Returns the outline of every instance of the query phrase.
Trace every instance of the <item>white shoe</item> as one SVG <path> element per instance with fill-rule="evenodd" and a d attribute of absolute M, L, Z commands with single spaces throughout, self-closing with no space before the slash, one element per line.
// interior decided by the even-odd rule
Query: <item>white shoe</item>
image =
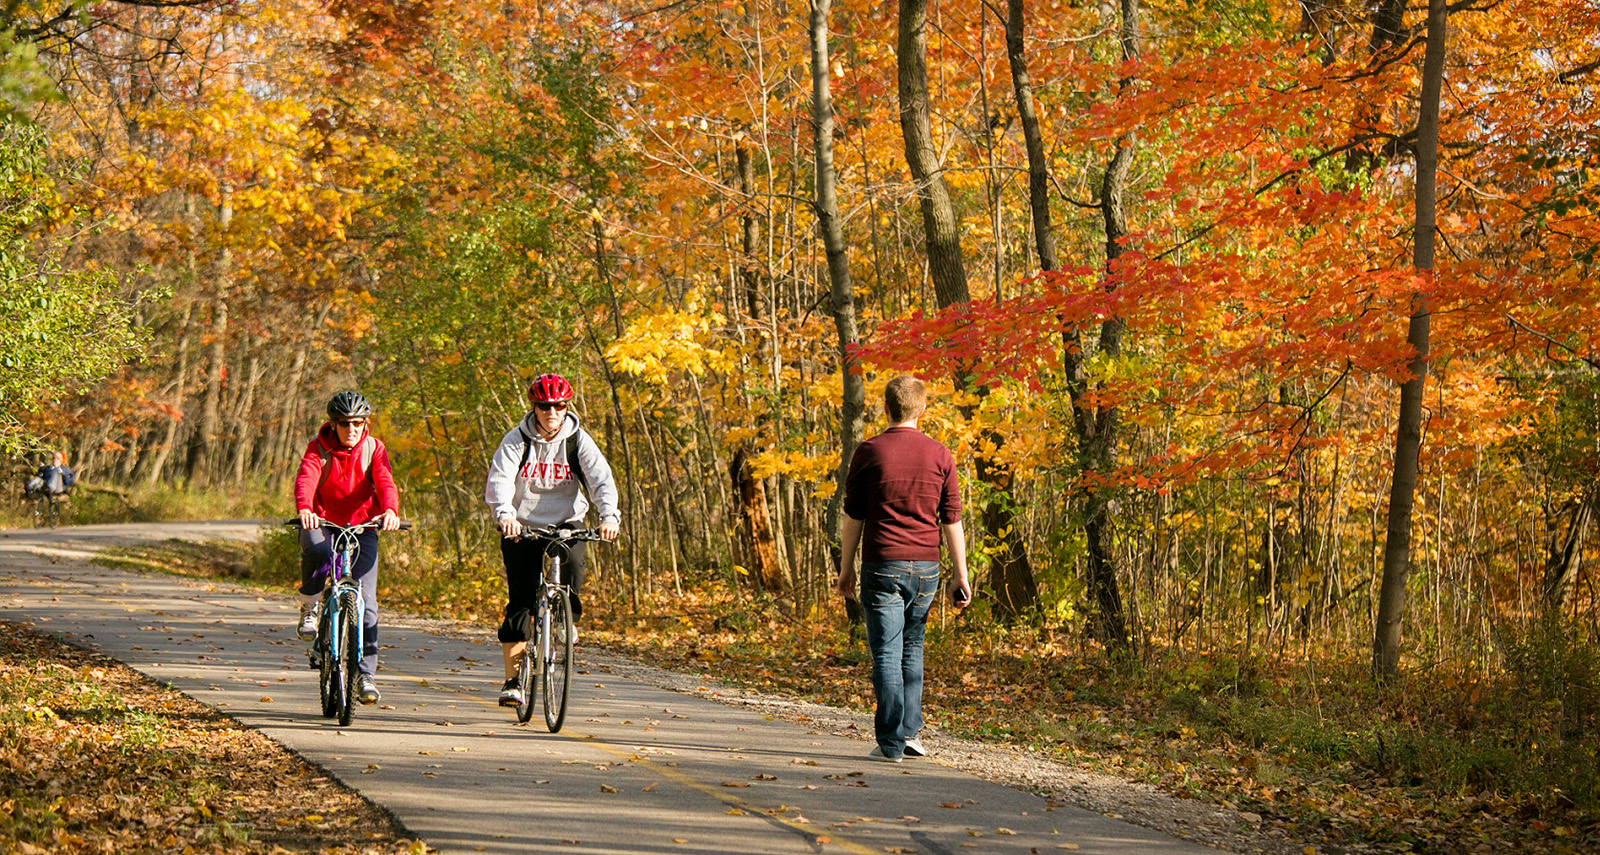
<path fill-rule="evenodd" d="M 924 745 L 921 743 L 919 738 L 914 737 L 907 740 L 905 744 L 905 755 L 915 757 L 925 757 L 928 753 Z"/>
<path fill-rule="evenodd" d="M 297 628 L 297 636 L 304 641 L 313 641 L 317 634 L 317 609 L 315 605 L 301 605 L 300 618 Z"/>
<path fill-rule="evenodd" d="M 885 754 L 880 746 L 874 746 L 868 756 L 873 759 L 886 762 L 898 763 L 902 762 L 902 757 L 890 757 Z"/>
<path fill-rule="evenodd" d="M 512 707 L 522 704 L 524 700 L 524 692 L 514 677 L 505 681 L 499 697 L 499 706 Z"/>

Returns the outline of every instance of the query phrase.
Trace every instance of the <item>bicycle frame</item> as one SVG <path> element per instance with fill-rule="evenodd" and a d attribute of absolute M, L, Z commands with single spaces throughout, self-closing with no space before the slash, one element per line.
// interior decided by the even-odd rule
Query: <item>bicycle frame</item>
<path fill-rule="evenodd" d="M 338 624 L 339 614 L 347 592 L 353 592 L 355 641 L 351 652 L 359 669 L 364 640 L 364 603 L 360 595 L 359 585 L 353 578 L 353 564 L 359 552 L 358 534 L 370 526 L 342 527 L 324 523 L 323 528 L 334 532 L 332 554 L 327 579 L 321 597 L 322 608 L 327 616 L 319 625 L 318 644 L 324 641 L 323 635 Z M 335 631 L 326 641 L 331 656 L 337 661 L 345 641 Z"/>
<path fill-rule="evenodd" d="M 559 732 L 566 715 L 572 665 L 572 652 L 570 603 L 571 587 L 561 582 L 561 569 L 571 543 L 603 540 L 595 530 L 550 526 L 524 531 L 521 537 L 547 540 L 541 556 L 542 563 L 532 622 L 532 636 L 524 646 L 518 673 L 524 699 L 516 705 L 519 722 L 527 722 L 531 717 L 541 686 L 546 723 L 551 732 Z M 556 622 L 554 615 L 560 615 L 561 638 L 555 638 Z"/>
<path fill-rule="evenodd" d="M 319 601 L 320 614 L 310 654 L 312 667 L 321 671 L 322 712 L 326 716 L 338 715 L 340 726 L 348 724 L 352 715 L 352 698 L 354 674 L 359 673 L 364 645 L 364 604 L 359 585 L 353 575 L 353 568 L 360 551 L 358 536 L 366 531 L 379 529 L 382 521 L 380 517 L 359 525 L 343 526 L 323 521 L 320 528 L 331 533 L 331 556 Z M 348 675 L 333 673 L 348 656 L 352 671 Z M 350 633 L 348 637 L 336 630 L 347 622 Z M 288 520 L 284 524 L 298 527 L 299 520 Z M 410 528 L 409 523 L 402 523 L 401 528 Z M 353 614 L 343 614 L 348 608 Z"/>

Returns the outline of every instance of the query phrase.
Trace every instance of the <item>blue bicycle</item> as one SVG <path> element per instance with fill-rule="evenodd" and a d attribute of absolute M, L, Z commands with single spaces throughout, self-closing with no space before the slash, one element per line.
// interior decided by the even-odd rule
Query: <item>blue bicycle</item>
<path fill-rule="evenodd" d="M 322 520 L 321 528 L 331 533 L 332 557 L 318 606 L 319 616 L 317 631 L 309 656 L 311 669 L 318 670 L 322 713 L 327 718 L 337 717 L 340 726 L 348 726 L 352 718 L 359 689 L 360 665 L 363 646 L 363 622 L 364 606 L 359 586 L 353 575 L 353 568 L 360 549 L 358 535 L 366 531 L 380 529 L 382 516 L 358 525 L 342 526 Z M 285 526 L 300 527 L 298 518 L 284 521 Z M 410 529 L 411 523 L 401 522 L 401 530 Z"/>

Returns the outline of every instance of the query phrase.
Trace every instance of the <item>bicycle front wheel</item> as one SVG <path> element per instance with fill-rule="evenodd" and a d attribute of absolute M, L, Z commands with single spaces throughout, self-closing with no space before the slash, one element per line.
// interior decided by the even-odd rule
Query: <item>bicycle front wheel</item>
<path fill-rule="evenodd" d="M 344 594 L 340 609 L 340 622 L 342 626 L 339 661 L 339 676 L 342 688 L 338 713 L 339 726 L 348 726 L 353 718 L 355 699 L 359 691 L 360 629 L 358 610 L 352 594 Z"/>
<path fill-rule="evenodd" d="M 324 601 L 315 646 L 319 662 L 319 680 L 322 716 L 332 718 L 340 710 L 340 697 L 343 685 L 338 678 L 338 661 L 336 657 L 336 648 L 342 647 L 342 642 L 336 644 L 336 633 L 339 628 L 334 621 L 336 609 L 331 598 Z"/>
<path fill-rule="evenodd" d="M 573 626 L 567 595 L 563 592 L 557 592 L 547 600 L 550 618 L 548 652 L 545 659 L 543 674 L 543 704 L 545 721 L 551 733 L 558 732 L 562 727 L 567 710 L 572 663 L 573 641 Z"/>

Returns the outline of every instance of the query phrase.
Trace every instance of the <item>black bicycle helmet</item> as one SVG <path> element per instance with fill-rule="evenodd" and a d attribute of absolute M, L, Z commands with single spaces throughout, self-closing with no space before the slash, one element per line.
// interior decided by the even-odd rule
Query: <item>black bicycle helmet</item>
<path fill-rule="evenodd" d="M 370 416 L 372 412 L 372 407 L 365 397 L 358 392 L 350 391 L 345 391 L 337 394 L 328 402 L 327 412 L 330 419 L 345 419 Z"/>

